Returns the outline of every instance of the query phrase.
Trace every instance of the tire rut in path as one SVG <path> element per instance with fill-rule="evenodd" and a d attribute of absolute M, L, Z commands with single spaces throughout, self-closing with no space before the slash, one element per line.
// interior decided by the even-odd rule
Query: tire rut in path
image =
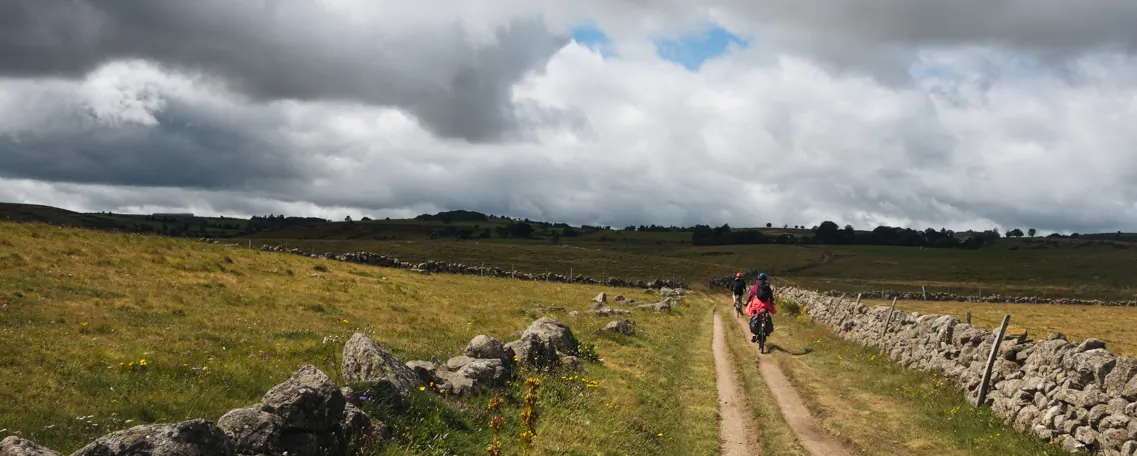
<path fill-rule="evenodd" d="M 745 395 L 737 380 L 737 367 L 730 354 L 720 320 L 720 316 L 716 309 L 714 313 L 712 349 L 715 363 L 720 419 L 720 454 L 726 456 L 746 456 L 762 454 L 756 444 L 756 424 L 749 410 Z"/>
<path fill-rule="evenodd" d="M 850 454 L 843 443 L 835 437 L 819 427 L 806 408 L 799 395 L 769 354 L 759 354 L 758 370 L 772 394 L 785 420 L 797 437 L 799 442 L 807 451 L 816 456 L 841 456 Z M 749 334 L 748 321 L 743 318 L 735 318 L 743 329 L 743 334 Z M 754 351 L 759 349 L 754 343 Z"/>

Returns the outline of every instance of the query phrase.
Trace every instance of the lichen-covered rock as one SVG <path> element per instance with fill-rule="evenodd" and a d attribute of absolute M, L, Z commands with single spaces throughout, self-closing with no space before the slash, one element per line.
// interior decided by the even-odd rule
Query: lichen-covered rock
<path fill-rule="evenodd" d="M 522 365 L 533 366 L 548 366 L 556 363 L 559 359 L 556 350 L 546 345 L 538 335 L 534 333 L 526 332 L 522 334 L 521 339 L 506 344 L 506 348 L 515 354 L 516 362 Z"/>
<path fill-rule="evenodd" d="M 640 309 L 653 311 L 660 312 L 669 312 L 672 308 L 670 301 L 662 301 L 657 303 L 651 304 L 644 304 L 635 306 Z"/>
<path fill-rule="evenodd" d="M 336 428 L 342 416 L 346 401 L 337 385 L 325 374 L 311 365 L 305 365 L 285 381 L 269 390 L 263 398 L 260 407 L 262 411 L 278 416 L 282 421 L 282 426 L 289 431 L 322 432 L 330 431 Z"/>
<path fill-rule="evenodd" d="M 9 436 L 0 441 L 0 456 L 63 456 L 62 454 L 37 444 L 31 441 L 14 436 Z"/>
<path fill-rule="evenodd" d="M 588 311 L 597 316 L 605 317 L 615 315 L 627 315 L 632 313 L 627 310 L 620 309 L 616 309 L 606 306 L 604 306 L 599 308 Z"/>
<path fill-rule="evenodd" d="M 259 406 L 255 406 L 231 410 L 220 418 L 217 424 L 231 439 L 236 450 L 241 454 L 258 454 L 273 455 L 282 454 L 284 450 L 281 446 L 280 437 L 283 431 L 283 420 L 278 416 L 261 410 Z"/>
<path fill-rule="evenodd" d="M 618 333 L 631 336 L 635 334 L 635 324 L 633 320 L 624 319 L 626 320 L 610 321 L 602 330 L 602 331 Z"/>
<path fill-rule="evenodd" d="M 446 366 L 448 370 L 455 371 L 461 368 L 470 362 L 474 360 L 474 358 L 467 356 L 460 355 L 451 358 L 446 362 Z"/>
<path fill-rule="evenodd" d="M 260 404 L 230 411 L 218 420 L 218 426 L 230 439 L 237 454 L 274 456 L 312 454 L 345 454 L 352 439 L 365 437 L 371 425 L 369 416 L 344 398 L 344 393 L 322 372 L 310 365 L 306 365 L 267 393 Z"/>
<path fill-rule="evenodd" d="M 203 419 L 196 419 L 174 424 L 154 424 L 137 426 L 103 436 L 72 454 L 72 456 L 213 456 L 234 455 L 234 448 L 232 442 L 226 434 L 211 422 Z"/>
<path fill-rule="evenodd" d="M 437 366 L 435 363 L 428 361 L 413 360 L 405 363 L 416 375 L 419 380 L 422 384 L 429 384 L 437 379 L 436 375 Z"/>
<path fill-rule="evenodd" d="M 410 368 L 391 354 L 380 344 L 372 340 L 362 333 L 355 333 L 344 346 L 342 366 L 344 382 L 352 383 L 361 382 L 369 385 L 376 389 L 393 391 L 404 397 L 408 396 L 414 388 L 420 385 L 418 378 Z"/>
<path fill-rule="evenodd" d="M 498 339 L 485 335 L 478 335 L 473 338 L 464 350 L 464 354 L 469 357 L 479 359 L 499 359 L 503 360 L 507 359 L 505 347 Z"/>
<path fill-rule="evenodd" d="M 571 355 L 578 353 L 579 343 L 569 327 L 555 318 L 545 317 L 534 321 L 530 325 L 522 335 L 533 334 L 545 345 L 553 350 L 566 353 Z"/>

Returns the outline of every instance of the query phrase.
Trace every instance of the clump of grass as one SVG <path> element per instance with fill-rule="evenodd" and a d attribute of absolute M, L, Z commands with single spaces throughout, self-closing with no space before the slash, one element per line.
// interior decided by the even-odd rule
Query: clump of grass
<path fill-rule="evenodd" d="M 318 264 L 314 266 L 313 265 L 313 269 L 319 272 L 321 272 L 325 273 L 329 271 L 329 268 L 324 264 Z"/>
<path fill-rule="evenodd" d="M 578 348 L 578 356 L 582 359 L 593 362 L 599 362 L 601 358 L 594 343 L 585 342 L 581 342 Z"/>

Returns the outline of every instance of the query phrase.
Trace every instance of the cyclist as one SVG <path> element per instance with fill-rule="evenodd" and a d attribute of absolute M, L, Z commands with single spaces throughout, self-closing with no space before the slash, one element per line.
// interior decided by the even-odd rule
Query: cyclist
<path fill-rule="evenodd" d="M 742 311 L 743 303 L 742 299 L 746 289 L 746 282 L 741 272 L 738 272 L 732 284 L 732 289 L 734 301 L 734 305 L 736 312 L 736 317 L 742 315 Z"/>
<path fill-rule="evenodd" d="M 751 330 L 753 334 L 751 341 L 758 342 L 757 332 L 758 330 L 757 322 L 754 317 L 761 313 L 767 318 L 767 335 L 771 333 L 774 329 L 773 322 L 771 316 L 776 313 L 775 302 L 772 288 L 771 288 L 765 273 L 761 273 L 750 291 L 748 298 L 747 314 L 751 317 Z M 762 352 L 765 353 L 764 346 Z"/>

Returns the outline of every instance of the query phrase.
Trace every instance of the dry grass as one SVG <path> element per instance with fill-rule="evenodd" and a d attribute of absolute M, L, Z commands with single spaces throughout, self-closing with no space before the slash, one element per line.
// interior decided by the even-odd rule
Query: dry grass
<path fill-rule="evenodd" d="M 630 293 L 626 290 L 457 276 L 436 276 L 211 245 L 182 240 L 0 223 L 0 404 L 0 427 L 63 451 L 71 452 L 101 434 L 142 423 L 175 421 L 193 417 L 216 419 L 229 409 L 253 403 L 302 364 L 311 363 L 335 376 L 334 357 L 352 332 L 366 332 L 402 359 L 444 359 L 458 354 L 473 336 L 484 333 L 507 341 L 535 318 L 525 313 L 540 306 L 584 310 L 598 291 Z M 535 443 L 540 454 L 705 454 L 717 448 L 713 359 L 696 349 L 710 335 L 709 300 L 695 297 L 672 315 L 635 313 L 640 336 L 616 339 L 592 333 L 610 319 L 562 316 L 582 341 L 596 344 L 604 364 L 588 364 L 587 378 L 597 384 L 562 402 L 544 403 Z M 451 448 L 484 448 L 490 438 L 484 423 L 474 421 L 472 430 L 450 432 L 438 445 Z M 542 386 L 545 397 L 567 396 L 581 381 L 551 378 Z M 393 446 L 385 454 L 429 454 L 425 449 Z M 146 368 L 128 366 L 146 359 Z M 516 436 L 517 429 L 508 427 L 503 432 Z M 325 336 L 339 339 L 324 345 Z"/>
<path fill-rule="evenodd" d="M 785 350 L 775 351 L 774 358 L 801 394 L 807 406 L 829 431 L 849 441 L 858 455 L 964 455 L 1061 454 L 1055 448 L 1018 433 L 990 415 L 988 409 L 976 410 L 967 405 L 962 394 L 941 379 L 916 371 L 906 369 L 871 350 L 836 337 L 832 332 L 814 325 L 804 316 L 795 319 L 785 318 L 779 323 L 769 342 Z"/>
<path fill-rule="evenodd" d="M 1004 315 L 1011 314 L 1010 325 L 1027 329 L 1029 337 L 1044 338 L 1051 332 L 1061 332 L 1071 340 L 1081 340 L 1092 337 L 1105 341 L 1109 350 L 1118 354 L 1137 356 L 1137 308 L 1096 306 L 1037 304 L 1013 304 L 917 301 L 897 301 L 897 309 L 925 314 L 954 315 L 964 321 L 967 312 L 971 312 L 973 325 L 996 331 Z M 891 305 L 891 301 L 865 300 L 866 305 Z"/>

